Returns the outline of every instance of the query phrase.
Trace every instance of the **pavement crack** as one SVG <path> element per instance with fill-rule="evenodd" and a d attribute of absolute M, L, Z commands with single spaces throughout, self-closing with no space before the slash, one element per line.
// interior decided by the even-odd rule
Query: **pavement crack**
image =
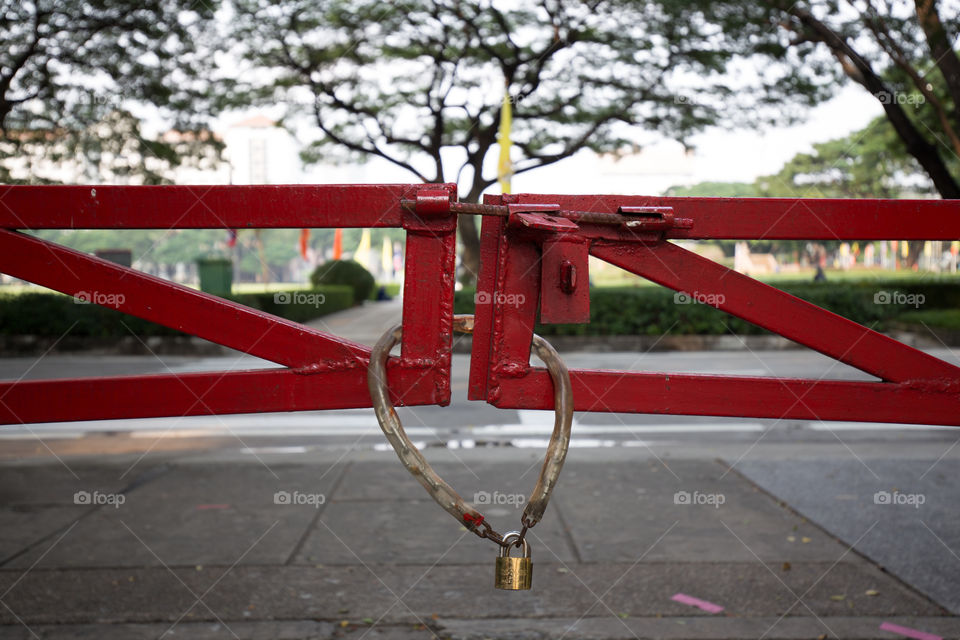
<path fill-rule="evenodd" d="M 353 464 L 352 460 L 344 464 L 344 465 L 330 489 L 330 499 L 325 501 L 317 510 L 317 512 L 306 527 L 289 555 L 283 564 L 288 567 L 293 564 L 293 561 L 300 552 L 310 534 L 316 527 L 317 522 L 319 521 L 329 504 L 333 502 L 333 498 Z"/>

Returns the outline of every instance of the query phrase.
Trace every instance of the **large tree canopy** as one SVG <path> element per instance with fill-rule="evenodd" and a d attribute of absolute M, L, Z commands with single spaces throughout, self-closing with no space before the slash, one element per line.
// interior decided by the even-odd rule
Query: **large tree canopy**
<path fill-rule="evenodd" d="M 214 140 L 196 133 L 211 112 L 207 89 L 213 68 L 209 37 L 217 1 L 201 0 L 0 0 L 0 182 L 9 182 L 21 173 L 30 180 L 41 179 L 46 168 L 68 160 L 84 168 L 77 180 L 136 177 L 144 182 L 162 181 L 160 171 L 187 156 L 207 157 L 206 144 Z M 194 132 L 173 140 L 147 142 L 141 138 L 139 110 L 148 112 L 181 132 Z"/>
<path fill-rule="evenodd" d="M 422 181 L 458 181 L 464 200 L 476 201 L 497 179 L 493 158 L 504 90 L 513 104 L 514 175 L 557 162 L 581 150 L 621 153 L 654 134 L 679 139 L 715 123 L 742 124 L 788 119 L 822 96 L 832 81 L 831 66 L 803 65 L 804 48 L 790 48 L 783 36 L 761 24 L 761 14 L 744 9 L 704 12 L 707 2 L 661 2 L 530 0 L 508 3 L 485 0 L 410 0 L 386 3 L 376 0 L 292 0 L 279 4 L 266 0 L 235 0 L 236 14 L 230 20 L 237 51 L 247 63 L 246 82 L 236 84 L 234 102 L 287 103 L 289 122 L 307 115 L 318 135 L 304 156 L 311 162 L 341 151 L 354 157 L 379 157 L 405 169 Z M 460 216 L 465 266 L 473 272 L 478 262 L 476 229 L 472 217 Z M 739 61 L 762 54 L 785 60 L 762 73 L 730 71 Z"/>
<path fill-rule="evenodd" d="M 751 12 L 766 12 L 759 20 L 789 38 L 792 47 L 809 52 L 811 59 L 829 57 L 846 78 L 875 96 L 896 139 L 891 138 L 890 153 L 895 156 L 905 150 L 928 176 L 937 192 L 944 198 L 960 198 L 960 179 L 953 159 L 960 155 L 960 58 L 957 53 L 957 39 L 960 34 L 960 4 L 955 0 L 940 2 L 936 0 L 859 0 L 852 2 L 833 0 L 764 0 L 760 2 L 716 0 L 708 11 L 734 10 L 748 5 Z M 777 64 L 790 59 L 778 55 Z M 735 46 L 737 41 L 731 40 L 727 46 Z"/>

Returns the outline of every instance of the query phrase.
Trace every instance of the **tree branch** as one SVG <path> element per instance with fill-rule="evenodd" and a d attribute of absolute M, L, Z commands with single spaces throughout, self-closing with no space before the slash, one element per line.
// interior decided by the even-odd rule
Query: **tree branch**
<path fill-rule="evenodd" d="M 909 154 L 914 156 L 930 177 L 941 196 L 945 198 L 960 199 L 960 187 L 947 168 L 937 149 L 917 129 L 898 103 L 886 97 L 892 97 L 893 93 L 865 59 L 842 37 L 806 10 L 796 5 L 787 5 L 776 0 L 767 3 L 794 16 L 818 40 L 826 45 L 842 65 L 844 71 L 849 77 L 863 86 L 880 101 L 889 121 L 905 145 Z"/>
<path fill-rule="evenodd" d="M 956 154 L 960 157 L 960 139 L 950 121 L 947 111 L 937 96 L 931 89 L 928 83 L 908 60 L 906 53 L 890 32 L 877 11 L 873 8 L 872 0 L 867 0 L 867 5 L 873 14 L 869 16 L 865 16 L 864 21 L 876 37 L 877 41 L 894 63 L 908 75 L 916 88 L 921 92 L 928 104 L 932 107 Z"/>
<path fill-rule="evenodd" d="M 960 60 L 940 19 L 936 0 L 914 0 L 920 25 L 923 31 L 935 63 L 943 77 L 954 104 L 954 120 L 960 127 Z"/>

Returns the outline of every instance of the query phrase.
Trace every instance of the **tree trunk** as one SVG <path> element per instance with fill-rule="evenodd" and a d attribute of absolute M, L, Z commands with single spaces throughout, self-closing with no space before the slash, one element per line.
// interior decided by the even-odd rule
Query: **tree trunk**
<path fill-rule="evenodd" d="M 926 241 L 922 240 L 912 240 L 908 242 L 908 255 L 906 259 L 906 267 L 911 270 L 917 267 L 921 255 Z"/>
<path fill-rule="evenodd" d="M 461 259 L 462 269 L 459 276 L 460 283 L 466 286 L 475 285 L 479 274 L 480 266 L 480 243 L 474 215 L 458 215 L 458 229 L 460 241 L 462 246 Z"/>
<path fill-rule="evenodd" d="M 888 120 L 906 147 L 908 153 L 914 157 L 931 179 L 936 189 L 944 199 L 960 199 L 960 186 L 950 172 L 938 151 L 917 128 L 897 102 L 889 98 L 893 93 L 865 59 L 849 45 L 845 39 L 804 9 L 792 5 L 785 10 L 800 20 L 815 38 L 828 46 L 842 66 L 844 73 L 880 100 Z"/>
<path fill-rule="evenodd" d="M 953 48 L 950 37 L 947 33 L 941 21 L 936 0 L 915 0 L 916 11 L 920 25 L 923 31 L 934 62 L 942 74 L 954 104 L 954 112 L 955 124 L 960 124 L 955 121 L 960 121 L 960 60 Z"/>
<path fill-rule="evenodd" d="M 475 285 L 480 271 L 480 243 L 476 220 L 477 216 L 469 215 L 458 215 L 458 228 L 462 249 L 462 270 L 460 274 L 460 282 L 465 286 Z M 460 200 L 471 203 L 478 203 L 480 199 L 485 186 L 475 180 L 470 192 Z"/>

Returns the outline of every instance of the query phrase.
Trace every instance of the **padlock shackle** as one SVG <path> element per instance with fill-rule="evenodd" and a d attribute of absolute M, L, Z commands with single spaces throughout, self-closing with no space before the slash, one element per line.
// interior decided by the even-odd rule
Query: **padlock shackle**
<path fill-rule="evenodd" d="M 511 531 L 503 535 L 503 545 L 500 546 L 499 557 L 504 558 L 509 558 L 511 550 L 515 545 L 511 542 L 520 538 L 520 531 Z M 521 541 L 522 545 L 523 558 L 531 558 L 530 545 L 524 537 Z"/>

